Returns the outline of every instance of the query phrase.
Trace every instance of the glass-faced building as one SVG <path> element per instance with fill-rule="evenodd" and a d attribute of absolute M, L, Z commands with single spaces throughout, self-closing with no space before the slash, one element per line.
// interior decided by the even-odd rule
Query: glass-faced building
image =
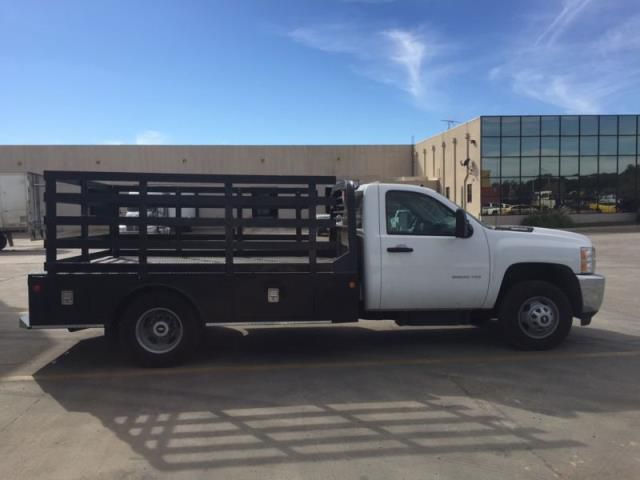
<path fill-rule="evenodd" d="M 638 210 L 639 154 L 640 119 L 638 115 L 565 115 L 561 116 L 480 116 L 480 191 L 483 215 L 504 214 L 526 214 L 541 210 L 562 208 L 569 213 L 615 213 L 634 212 Z"/>

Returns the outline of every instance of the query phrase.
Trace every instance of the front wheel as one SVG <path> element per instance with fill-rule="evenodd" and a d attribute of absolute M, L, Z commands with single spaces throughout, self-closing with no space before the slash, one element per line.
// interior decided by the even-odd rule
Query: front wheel
<path fill-rule="evenodd" d="M 572 310 L 570 302 L 562 290 L 550 283 L 542 281 L 525 281 L 512 286 L 505 296 L 499 311 L 499 320 L 506 342 L 523 349 L 542 350 L 550 349 L 560 344 L 569 334 L 572 324 Z"/>
<path fill-rule="evenodd" d="M 7 245 L 8 241 L 7 237 L 2 233 L 0 233 L 0 251 L 4 249 Z"/>
<path fill-rule="evenodd" d="M 189 354 L 194 351 L 198 337 L 199 325 L 195 312 L 189 302 L 177 295 L 164 292 L 151 292 L 143 294 L 137 298 L 127 307 L 120 332 L 122 341 L 135 360 L 144 366 L 151 367 L 165 367 L 174 365 L 181 362 Z"/>

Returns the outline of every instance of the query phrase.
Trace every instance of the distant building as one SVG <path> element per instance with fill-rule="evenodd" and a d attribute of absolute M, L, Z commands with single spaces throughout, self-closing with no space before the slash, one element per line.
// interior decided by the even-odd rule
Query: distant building
<path fill-rule="evenodd" d="M 134 145 L 116 146 L 0 146 L 0 172 L 41 172 L 46 169 L 194 173 L 307 174 L 326 175 L 369 181 L 406 177 L 405 181 L 436 187 L 451 200 L 490 223 L 519 223 L 521 216 L 540 211 L 562 209 L 571 214 L 576 222 L 629 221 L 634 219 L 639 205 L 638 185 L 640 168 L 638 164 L 640 125 L 639 115 L 566 115 L 562 116 L 482 116 L 411 145 L 236 146 L 138 146 Z"/>
<path fill-rule="evenodd" d="M 480 214 L 485 218 L 496 216 L 495 222 L 517 223 L 516 215 L 525 215 L 533 212 L 561 208 L 580 222 L 615 220 L 626 220 L 634 217 L 639 205 L 638 186 L 640 169 L 638 163 L 639 115 L 564 115 L 560 116 L 483 116 L 420 142 L 415 147 L 416 174 L 438 177 L 445 193 L 460 205 L 464 205 L 466 189 L 480 198 L 480 208 L 470 208 L 471 213 Z M 464 185 L 461 179 L 465 173 L 459 162 L 470 158 L 475 170 Z"/>

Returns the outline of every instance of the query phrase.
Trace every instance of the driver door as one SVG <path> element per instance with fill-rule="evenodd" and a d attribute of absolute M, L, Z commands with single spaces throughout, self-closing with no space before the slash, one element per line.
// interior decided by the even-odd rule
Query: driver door
<path fill-rule="evenodd" d="M 479 308 L 482 304 L 487 292 L 489 277 L 489 256 L 487 239 L 481 228 L 476 228 L 468 238 L 455 238 L 455 212 L 441 201 L 425 192 L 402 189 L 392 185 L 380 185 L 380 191 L 382 208 L 380 221 L 381 263 L 382 269 L 381 310 L 422 310 Z"/>

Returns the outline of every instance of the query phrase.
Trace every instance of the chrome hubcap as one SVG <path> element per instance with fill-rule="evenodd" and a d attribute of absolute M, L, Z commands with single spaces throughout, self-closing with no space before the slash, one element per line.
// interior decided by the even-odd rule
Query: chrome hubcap
<path fill-rule="evenodd" d="M 522 331 L 529 337 L 535 339 L 543 339 L 554 333 L 558 326 L 559 320 L 559 313 L 558 308 L 554 302 L 546 297 L 533 297 L 524 302 L 520 308 L 518 316 L 519 324 Z"/>
<path fill-rule="evenodd" d="M 179 344 L 182 339 L 183 333 L 183 325 L 179 316 L 172 311 L 166 308 L 158 307 L 146 311 L 139 317 L 136 323 L 136 338 L 140 346 L 149 352 L 159 354 L 167 353 L 174 349 Z"/>

